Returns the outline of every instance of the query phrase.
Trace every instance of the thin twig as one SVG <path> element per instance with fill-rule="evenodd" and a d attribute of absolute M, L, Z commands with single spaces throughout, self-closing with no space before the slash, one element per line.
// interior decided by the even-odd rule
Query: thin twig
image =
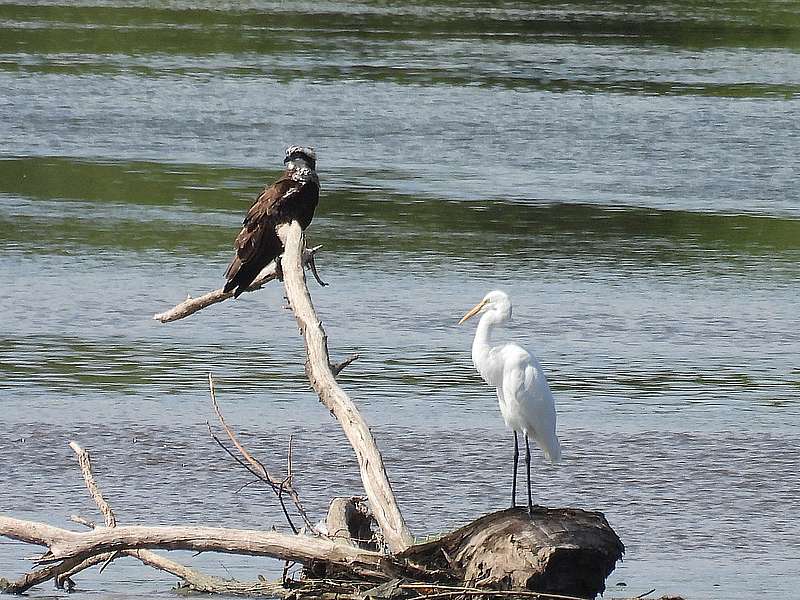
<path fill-rule="evenodd" d="M 258 483 L 261 483 L 261 480 L 252 480 L 241 485 L 234 493 L 234 494 L 238 494 L 240 493 L 245 489 L 249 487 Z"/>
<path fill-rule="evenodd" d="M 419 590 L 423 589 L 444 590 L 431 594 L 422 594 L 422 597 L 428 599 L 455 596 L 460 594 L 471 595 L 502 596 L 513 596 L 541 598 L 547 598 L 557 600 L 589 600 L 589 599 L 573 596 L 555 594 L 525 590 L 495 590 L 467 587 L 422 583 L 410 583 L 406 584 L 400 584 L 400 589 Z"/>
<path fill-rule="evenodd" d="M 313 251 L 308 259 L 307 258 L 306 264 L 309 268 L 313 276 L 317 282 L 320 286 L 325 287 L 329 285 L 321 279 L 319 275 L 316 266 Z"/>
<path fill-rule="evenodd" d="M 456 567 L 452 559 L 443 547 L 441 547 L 440 550 L 447 562 L 451 569 L 455 569 Z"/>
<path fill-rule="evenodd" d="M 226 423 L 216 398 L 213 376 L 210 372 L 208 376 L 211 400 L 213 409 L 229 439 L 240 453 L 244 460 L 241 459 L 230 450 L 215 436 L 208 423 L 209 432 L 216 442 L 243 467 L 270 487 L 276 495 L 287 522 L 294 533 L 300 532 L 293 522 L 286 506 L 284 498 L 284 492 L 291 498 L 302 520 L 308 531 L 315 532 L 315 528 L 308 517 L 297 493 L 291 484 L 291 458 L 292 448 L 290 439 L 289 455 L 287 459 L 289 463 L 289 475 L 283 480 L 278 480 L 271 475 L 263 464 L 250 454 L 247 450 L 239 441 L 235 433 Z"/>
<path fill-rule="evenodd" d="M 289 525 L 292 530 L 296 535 L 299 531 L 296 527 L 292 521 L 287 509 L 283 496 L 284 488 L 281 484 L 278 489 L 277 496 L 280 506 Z"/>
<path fill-rule="evenodd" d="M 118 551 L 113 552 L 103 564 L 98 571 L 99 574 L 102 574 L 106 568 L 110 565 L 112 561 L 122 555 L 122 552 Z"/>
<path fill-rule="evenodd" d="M 213 377 L 209 372 L 208 377 L 212 406 L 214 411 L 230 440 L 239 451 L 243 458 L 257 470 L 262 478 L 277 485 L 280 483 L 273 480 L 270 476 L 267 470 L 261 462 L 256 459 L 242 446 L 234 432 L 228 427 L 221 412 L 216 399 Z"/>
<path fill-rule="evenodd" d="M 84 526 L 90 529 L 93 529 L 97 526 L 94 522 L 77 515 L 73 515 L 69 517 L 69 520 L 73 522 Z"/>
<path fill-rule="evenodd" d="M 360 358 L 360 356 L 358 353 L 354 353 L 343 361 L 330 365 L 332 373 L 336 378 L 341 372 L 345 368 L 351 364 L 351 363 Z"/>
<path fill-rule="evenodd" d="M 226 423 L 216 400 L 216 396 L 214 387 L 213 376 L 209 373 L 209 385 L 213 409 L 230 440 L 244 458 L 248 465 L 247 469 L 261 480 L 268 484 L 276 494 L 283 513 L 293 533 L 297 534 L 298 530 L 294 524 L 289 514 L 282 496 L 284 489 L 283 483 L 275 481 L 261 462 L 254 458 L 241 444 L 235 434 Z M 244 464 L 243 463 L 237 459 L 240 464 Z M 217 442 L 222 445 L 218 439 Z M 229 451 L 232 456 L 234 455 Z"/>
<path fill-rule="evenodd" d="M 292 486 L 293 470 L 292 456 L 293 444 L 293 436 L 294 435 L 290 434 L 289 439 L 287 455 L 287 475 L 285 481 L 288 485 Z"/>
<path fill-rule="evenodd" d="M 273 490 L 277 492 L 277 486 L 272 483 L 271 481 L 263 479 L 251 466 L 240 458 L 228 448 L 224 444 L 213 432 L 209 423 L 207 421 L 207 427 L 212 438 L 215 442 L 239 464 L 257 478 L 257 480 L 269 485 Z"/>

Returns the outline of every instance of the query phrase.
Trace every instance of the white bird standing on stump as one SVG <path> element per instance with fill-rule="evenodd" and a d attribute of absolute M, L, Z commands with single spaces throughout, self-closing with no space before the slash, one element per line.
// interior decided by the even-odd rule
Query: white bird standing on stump
<path fill-rule="evenodd" d="M 501 413 L 506 425 L 514 431 L 514 454 L 512 496 L 512 508 L 516 506 L 516 483 L 519 452 L 517 432 L 523 433 L 525 439 L 528 498 L 528 512 L 532 512 L 529 439 L 533 438 L 552 462 L 557 462 L 562 454 L 556 432 L 556 415 L 554 399 L 539 362 L 528 352 L 517 344 L 507 343 L 491 347 L 491 334 L 494 326 L 504 324 L 510 320 L 512 309 L 510 299 L 506 293 L 496 290 L 490 292 L 474 307 L 461 318 L 459 325 L 477 314 L 482 314 L 472 346 L 472 357 L 476 368 L 486 383 L 496 388 Z"/>

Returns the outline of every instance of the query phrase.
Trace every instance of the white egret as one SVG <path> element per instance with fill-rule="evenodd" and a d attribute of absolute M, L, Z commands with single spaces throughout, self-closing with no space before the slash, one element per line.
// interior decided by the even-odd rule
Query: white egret
<path fill-rule="evenodd" d="M 529 438 L 533 438 L 551 461 L 556 462 L 560 459 L 561 451 L 556 432 L 556 416 L 555 403 L 546 378 L 538 361 L 528 351 L 516 344 L 510 343 L 491 346 L 491 335 L 494 327 L 508 322 L 511 317 L 512 307 L 508 294 L 497 290 L 488 293 L 481 301 L 461 318 L 459 325 L 478 314 L 482 314 L 472 346 L 472 357 L 476 368 L 484 380 L 496 389 L 500 410 L 505 423 L 514 433 L 514 456 L 512 494 L 512 508 L 516 506 L 516 484 L 519 453 L 518 442 L 518 432 L 523 433 L 525 439 L 528 497 L 528 511 L 532 511 Z"/>

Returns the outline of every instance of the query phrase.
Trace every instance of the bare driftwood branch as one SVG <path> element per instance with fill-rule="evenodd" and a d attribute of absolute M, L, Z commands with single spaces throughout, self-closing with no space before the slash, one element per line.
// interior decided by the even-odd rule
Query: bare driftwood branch
<path fill-rule="evenodd" d="M 84 561 L 72 559 L 34 570 L 22 576 L 18 579 L 14 581 L 8 581 L 0 578 L 0 593 L 15 594 L 22 594 L 28 591 L 32 587 L 53 579 L 59 588 L 63 587 L 68 574 L 77 566 L 83 563 Z M 103 561 L 98 560 L 95 564 Z"/>
<path fill-rule="evenodd" d="M 247 582 L 224 579 L 208 575 L 166 558 L 148 550 L 127 550 L 123 554 L 137 559 L 147 566 L 172 574 L 184 582 L 184 587 L 196 592 L 211 593 L 287 596 L 290 592 L 280 584 L 263 579 Z M 85 560 L 71 559 L 30 572 L 14 582 L 0 582 L 0 592 L 12 594 L 22 594 L 34 586 L 54 578 L 57 587 L 69 587 L 70 577 L 85 569 L 105 562 L 117 553 L 116 552 L 99 553 Z"/>
<path fill-rule="evenodd" d="M 169 310 L 154 315 L 153 319 L 165 323 L 182 319 L 191 315 L 198 311 L 233 297 L 233 292 L 224 293 L 223 288 L 219 288 L 196 298 L 189 297 Z M 265 267 L 254 281 L 245 291 L 250 292 L 257 291 L 270 282 L 277 278 L 276 263 L 273 261 Z M 303 264 L 310 268 L 315 278 L 322 287 L 328 285 L 322 281 L 317 274 L 314 257 L 316 252 L 323 246 L 319 245 L 309 249 L 305 249 L 303 253 Z"/>
<path fill-rule="evenodd" d="M 6 537 L 37 545 L 46 546 L 50 549 L 39 560 L 40 564 L 70 559 L 81 559 L 105 552 L 151 548 L 174 550 L 206 551 L 270 557 L 304 563 L 315 561 L 330 562 L 355 574 L 386 579 L 392 571 L 390 558 L 380 553 L 360 549 L 321 538 L 302 535 L 289 535 L 276 532 L 197 526 L 118 526 L 112 529 L 104 528 L 82 533 L 66 530 L 42 523 L 0 516 L 0 533 Z"/>
<path fill-rule="evenodd" d="M 282 261 L 286 294 L 304 339 L 307 353 L 306 372 L 309 380 L 323 403 L 338 420 L 357 456 L 363 485 L 374 515 L 390 550 L 395 553 L 403 551 L 413 543 L 413 538 L 401 514 L 385 470 L 381 455 L 367 424 L 352 401 L 338 384 L 332 371 L 327 346 L 327 337 L 313 306 L 306 284 L 302 263 L 304 240 L 302 229 L 296 221 L 281 227 L 278 232 L 284 243 L 285 250 Z"/>
<path fill-rule="evenodd" d="M 253 456 L 240 442 L 234 431 L 227 425 L 217 402 L 213 378 L 210 372 L 208 376 L 211 400 L 213 409 L 222 427 L 231 442 L 241 455 L 245 462 L 244 467 L 261 481 L 267 484 L 276 495 L 290 527 L 294 533 L 299 533 L 289 515 L 283 498 L 284 494 L 288 495 L 293 502 L 308 531 L 316 531 L 312 523 L 311 523 L 296 491 L 292 484 L 291 443 L 291 437 L 287 461 L 287 477 L 283 479 L 278 479 L 272 476 L 263 464 Z M 214 436 L 218 443 L 222 445 L 220 441 Z"/>
<path fill-rule="evenodd" d="M 128 550 L 121 553 L 126 556 L 136 558 L 145 565 L 176 576 L 183 581 L 182 588 L 201 593 L 248 594 L 267 594 L 277 596 L 285 595 L 289 592 L 280 584 L 266 580 L 248 581 L 239 581 L 211 576 L 162 556 L 150 550 Z M 67 577 L 73 576 L 79 571 L 97 564 L 105 563 L 120 552 L 109 552 L 96 555 L 87 559 L 62 576 Z M 93 524 L 86 521 L 71 519 L 93 528 Z"/>
<path fill-rule="evenodd" d="M 72 441 L 69 444 L 70 448 L 76 453 L 84 480 L 84 481 L 91 496 L 104 518 L 106 527 L 116 527 L 116 519 L 112 509 L 103 496 L 99 488 L 94 479 L 91 466 L 91 460 L 88 452 L 83 449 L 76 442 Z"/>

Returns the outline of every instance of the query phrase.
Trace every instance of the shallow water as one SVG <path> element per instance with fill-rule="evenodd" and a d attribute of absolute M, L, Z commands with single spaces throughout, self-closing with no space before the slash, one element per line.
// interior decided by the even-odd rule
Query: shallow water
<path fill-rule="evenodd" d="M 491 394 L 469 364 L 472 327 L 454 324 L 489 289 L 502 286 L 515 300 L 515 319 L 504 335 L 536 351 L 556 393 L 564 462 L 555 468 L 538 459 L 534 475 L 538 502 L 602 509 L 627 546 L 625 562 L 609 577 L 609 596 L 674 593 L 696 598 L 791 597 L 800 580 L 799 528 L 788 512 L 797 504 L 800 384 L 797 284 L 800 271 L 800 200 L 796 185 L 800 124 L 800 17 L 791 3 L 660 4 L 658 9 L 627 3 L 503 3 L 492 9 L 476 3 L 349 4 L 253 2 L 237 7 L 185 2 L 0 5 L 0 275 L 7 284 L 0 289 L 0 512 L 62 525 L 70 513 L 94 516 L 66 441 L 74 438 L 93 452 L 96 474 L 123 523 L 216 523 L 239 527 L 283 526 L 277 507 L 228 463 L 208 435 L 207 372 L 214 372 L 224 413 L 258 454 L 280 469 L 291 433 L 301 493 L 315 517 L 321 517 L 330 496 L 360 492 L 357 469 L 337 426 L 309 390 L 302 371 L 302 345 L 277 285 L 164 327 L 150 317 L 185 297 L 219 287 L 242 214 L 262 185 L 277 176 L 284 145 L 307 142 L 317 148 L 324 195 L 308 236 L 325 247 L 319 264 L 331 287 L 311 289 L 335 358 L 361 353 L 341 378 L 374 429 L 406 519 L 417 536 L 443 531 L 509 502 L 510 441 Z M 79 587 L 123 599 L 168 595 L 172 579 L 119 560 L 102 575 L 85 573 Z M 266 559 L 180 555 L 222 576 L 275 575 L 277 567 Z M 0 576 L 23 573 L 32 548 L 1 540 Z"/>

